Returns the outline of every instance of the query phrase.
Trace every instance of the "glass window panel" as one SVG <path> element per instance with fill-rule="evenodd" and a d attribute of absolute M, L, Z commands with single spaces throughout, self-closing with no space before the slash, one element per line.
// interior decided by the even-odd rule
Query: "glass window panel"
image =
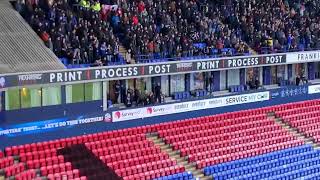
<path fill-rule="evenodd" d="M 169 93 L 173 94 L 175 92 L 180 92 L 185 91 L 185 75 L 173 75 L 171 76 L 170 85 L 170 90 L 171 92 Z"/>
<path fill-rule="evenodd" d="M 41 106 L 41 89 L 39 88 L 23 88 L 20 90 L 21 100 L 21 108 L 26 108 L 37 107 Z"/>
<path fill-rule="evenodd" d="M 20 95 L 19 91 L 21 90 L 18 89 L 8 89 L 5 94 L 5 102 L 6 110 L 10 110 L 19 109 L 20 107 Z"/>
<path fill-rule="evenodd" d="M 46 87 L 42 89 L 42 102 L 43 106 L 57 105 L 61 104 L 61 86 L 56 86 L 58 87 Z"/>
<path fill-rule="evenodd" d="M 72 85 L 66 85 L 66 103 L 74 103 L 83 102 L 84 100 L 84 84 L 74 84 Z"/>
<path fill-rule="evenodd" d="M 100 82 L 97 82 L 93 83 L 86 83 L 85 86 L 85 101 L 89 101 L 100 100 L 102 99 L 102 89 L 101 84 Z"/>

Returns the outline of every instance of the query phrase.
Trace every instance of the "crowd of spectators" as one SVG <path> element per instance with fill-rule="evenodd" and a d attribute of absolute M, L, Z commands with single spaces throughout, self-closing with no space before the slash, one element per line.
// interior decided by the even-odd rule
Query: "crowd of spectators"
<path fill-rule="evenodd" d="M 309 49 L 320 49 L 320 10 L 319 1 L 315 0 L 270 0 L 266 1 L 262 0 L 253 0 L 247 1 L 235 0 L 233 1 L 227 1 L 226 6 L 221 7 L 224 17 L 223 22 L 229 24 L 233 28 L 237 28 L 241 29 L 244 41 L 248 43 L 252 48 L 258 52 L 262 52 L 266 50 L 269 52 L 274 52 L 289 51 Z"/>
<path fill-rule="evenodd" d="M 203 0 L 199 1 L 181 0 L 146 0 L 130 1 L 122 0 L 119 5 L 122 10 L 122 14 L 114 15 L 119 17 L 111 19 L 119 19 L 121 20 L 113 23 L 115 28 L 124 34 L 124 42 L 134 55 L 153 55 L 156 57 L 179 57 L 203 55 L 221 54 L 223 48 L 231 48 L 238 53 L 244 53 L 248 50 L 240 38 L 240 34 L 237 33 L 236 29 L 232 29 L 227 25 L 220 23 L 220 16 L 217 5 L 212 1 Z M 202 42 L 202 46 L 196 46 L 194 45 Z M 225 52 L 228 53 L 235 53 L 233 52 Z"/>
<path fill-rule="evenodd" d="M 277 51 L 303 49 L 320 48 L 320 15 L 317 0 L 252 0 L 248 1 L 234 0 L 103 0 L 20 0 L 16 8 L 21 13 L 52 51 L 59 57 L 67 57 L 71 63 L 94 63 L 98 65 L 103 65 L 120 60 L 119 47 L 121 43 L 126 47 L 127 53 L 123 55 L 127 63 L 133 63 L 133 59 L 140 55 L 145 55 L 154 58 L 164 58 L 206 55 L 226 55 L 245 54 L 249 52 L 249 46 L 261 54 L 265 50 L 273 52 Z"/>
<path fill-rule="evenodd" d="M 111 99 L 112 104 L 119 104 L 117 103 L 122 102 L 128 107 L 130 107 L 134 105 L 137 106 L 153 105 L 159 103 L 164 103 L 165 101 L 165 97 L 161 90 L 161 86 L 159 82 L 152 91 L 148 92 L 149 91 L 140 91 L 139 89 L 135 88 L 134 89 L 128 88 L 127 90 L 122 86 L 121 85 L 120 81 L 115 81 L 115 82 L 113 86 L 113 95 L 115 96 L 110 96 L 110 93 L 108 99 Z M 122 96 L 119 95 L 121 94 Z"/>
<path fill-rule="evenodd" d="M 119 51 L 120 42 L 118 37 L 116 37 L 109 22 L 101 18 L 102 5 L 97 1 L 92 3 L 87 7 L 81 7 L 73 6 L 74 2 L 70 1 L 54 0 L 50 1 L 44 0 L 35 1 L 29 0 L 23 0 L 16 4 L 17 9 L 41 38 L 47 46 L 50 49 L 60 58 L 64 57 L 68 59 L 70 64 L 76 63 L 87 64 L 104 65 L 118 61 L 120 60 Z"/>

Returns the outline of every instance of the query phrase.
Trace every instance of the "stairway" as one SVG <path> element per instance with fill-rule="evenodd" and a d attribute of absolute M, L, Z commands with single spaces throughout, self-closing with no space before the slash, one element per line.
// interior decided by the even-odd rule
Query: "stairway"
<path fill-rule="evenodd" d="M 280 125 L 285 129 L 292 133 L 294 136 L 305 141 L 306 144 L 310 144 L 316 149 L 320 149 L 320 146 L 316 143 L 315 142 L 313 138 L 308 137 L 304 134 L 303 133 L 298 131 L 298 129 L 291 126 L 282 119 L 276 116 L 274 112 L 268 114 L 268 118 L 274 119 L 275 122 Z"/>
<path fill-rule="evenodd" d="M 119 53 L 122 57 L 126 58 L 127 50 L 121 43 L 119 46 Z M 128 61 L 130 62 L 130 64 L 135 64 L 136 62 L 134 58 L 131 58 L 132 59 Z M 128 60 L 125 59 L 127 62 Z"/>
<path fill-rule="evenodd" d="M 121 179 L 112 169 L 107 166 L 96 156 L 95 156 L 91 150 L 87 149 L 85 145 L 81 144 L 77 145 L 75 145 L 68 147 L 63 148 L 58 150 L 58 155 L 63 155 L 65 159 L 65 161 L 71 162 L 73 168 L 78 169 L 79 169 L 81 176 L 86 176 L 88 180 L 119 180 Z"/>
<path fill-rule="evenodd" d="M 193 164 L 188 163 L 187 159 L 183 157 L 180 157 L 180 155 L 178 151 L 174 151 L 170 146 L 170 145 L 165 144 L 165 142 L 160 138 L 159 138 L 157 134 L 149 134 L 147 137 L 149 140 L 155 143 L 155 145 L 159 146 L 161 149 L 163 151 L 169 154 L 170 158 L 175 159 L 179 165 L 181 165 L 185 167 L 186 171 L 191 172 L 195 178 L 199 179 L 200 180 L 211 180 L 212 178 L 213 177 L 204 176 L 203 172 L 195 167 L 195 165 Z"/>

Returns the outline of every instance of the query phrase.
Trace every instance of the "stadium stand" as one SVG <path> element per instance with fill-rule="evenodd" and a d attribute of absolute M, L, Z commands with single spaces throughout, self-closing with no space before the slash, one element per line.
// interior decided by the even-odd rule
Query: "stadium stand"
<path fill-rule="evenodd" d="M 221 55 L 248 54 L 250 48 L 241 39 L 241 35 L 227 25 L 223 24 L 219 19 L 220 15 L 218 9 L 214 8 L 220 5 L 213 2 L 173 1 L 160 1 L 156 2 L 150 1 L 119 1 L 118 4 L 114 1 L 107 2 L 101 1 L 89 1 L 83 0 L 78 3 L 71 1 L 54 1 L 53 4 L 41 4 L 36 1 L 28 1 L 24 4 L 19 4 L 17 9 L 25 18 L 50 49 L 67 64 L 76 63 L 100 65 L 108 65 L 132 63 L 148 63 L 166 61 L 167 58 L 201 56 L 216 57 Z M 31 12 L 25 10 L 27 6 L 31 8 Z"/>
<path fill-rule="evenodd" d="M 0 73 L 43 71 L 70 68 L 164 62 L 178 60 L 197 60 L 204 61 L 213 58 L 229 56 L 247 56 L 256 52 L 261 54 L 320 49 L 320 7 L 317 0 L 301 0 L 297 1 L 277 0 L 234 1 L 186 0 L 55 0 L 51 1 L 33 0 L 19 0 L 13 3 L 16 11 L 8 1 L 0 1 Z M 232 179 L 236 180 L 259 179 L 320 179 L 320 153 L 319 149 L 320 135 L 319 117 L 320 99 L 273 106 L 186 119 L 157 124 L 90 134 L 78 133 L 84 135 L 8 147 L 0 152 L 0 179 L 33 180 L 45 179 L 54 180 L 74 179 L 79 180 L 157 180 Z M 50 85 L 43 86 L 32 82 L 18 82 L 19 87 L 8 86 L 7 75 L 1 76 L 0 92 L 1 104 L 0 110 L 9 111 L 36 108 L 43 106 L 55 106 L 63 115 L 63 120 L 82 119 L 87 115 L 77 116 L 78 106 L 70 109 L 66 106 L 102 101 L 97 108 L 103 108 L 103 115 L 95 118 L 106 123 L 119 123 L 108 129 L 129 127 L 161 121 L 156 119 L 143 123 L 145 117 L 155 117 L 153 107 L 165 101 L 159 81 L 170 81 L 168 90 L 174 101 L 189 102 L 212 97 L 223 98 L 234 93 L 239 104 L 227 106 L 230 99 L 225 100 L 210 113 L 225 112 L 225 108 L 236 109 L 248 100 L 242 99 L 259 99 L 263 95 L 251 96 L 243 96 L 242 92 L 251 90 L 252 94 L 258 89 L 263 89 L 268 97 L 261 104 L 279 104 L 278 99 L 296 97 L 307 95 L 309 100 L 318 90 L 310 91 L 308 78 L 319 73 L 319 51 L 310 54 L 302 53 L 293 58 L 292 54 L 282 54 L 287 62 L 271 64 L 246 65 L 224 69 L 223 76 L 213 72 L 223 71 L 218 67 L 211 70 L 204 79 L 201 75 L 196 82 L 188 76 L 172 78 L 177 72 L 170 72 L 167 79 L 156 79 L 155 74 L 138 83 L 139 76 L 129 77 L 136 80 L 126 82 L 127 70 L 125 66 L 120 66 L 123 75 L 115 82 L 107 78 L 93 84 L 97 80 L 91 78 L 90 69 L 85 73 L 87 81 L 67 81 L 67 74 L 72 80 L 76 77 L 65 73 L 65 82 L 60 86 L 60 82 L 49 82 L 59 86 L 52 90 L 55 94 L 51 103 L 42 103 L 47 99 L 42 96 L 45 92 L 47 97 L 51 96 Z M 129 117 L 132 123 L 126 124 L 120 119 L 122 108 L 117 112 L 119 98 L 128 107 L 133 107 L 133 94 L 137 106 L 148 106 L 148 114 L 140 113 L 145 107 L 138 109 L 140 115 Z M 0 129 L 4 131 L 2 135 L 11 139 L 10 131 L 21 130 L 20 121 L 9 122 L 12 116 L 8 115 Z M 217 93 L 225 93 L 218 97 L 204 84 L 217 85 Z M 274 86 L 287 88 L 287 93 L 272 87 L 264 88 L 263 85 Z M 187 83 L 171 92 L 181 79 Z M 29 94 L 23 84 L 35 86 Z M 118 122 L 113 117 L 113 113 L 119 113 Z M 114 90 L 114 98 L 110 98 L 109 90 Z M 233 82 L 232 78 L 237 75 L 242 77 Z M 244 57 L 240 60 L 248 62 L 251 58 Z M 61 121 L 57 114 L 52 121 Z M 248 107 L 259 102 L 248 102 Z M 192 90 L 195 86 L 199 81 L 200 87 Z M 140 93 L 136 86 L 144 87 Z M 40 101 L 33 103 L 23 103 L 35 100 Z M 15 92 L 10 96 L 11 87 Z M 27 96 L 26 100 L 22 102 L 22 97 Z M 92 97 L 98 93 L 101 97 Z M 181 70 L 183 75 L 188 71 Z M 62 80 L 62 74 L 57 75 Z M 27 137 L 31 131 L 26 131 Z M 11 109 L 9 101 L 13 104 Z"/>
<path fill-rule="evenodd" d="M 245 41 L 255 50 L 260 53 L 283 52 L 319 48 L 319 28 L 317 28 L 319 25 L 319 8 L 316 1 L 303 0 L 301 1 L 228 1 L 227 5 L 222 7 L 224 18 L 223 22 L 228 23 L 235 28 L 240 28 Z"/>
<path fill-rule="evenodd" d="M 251 48 L 260 53 L 283 52 L 319 48 L 318 17 L 319 8 L 314 1 L 301 1 L 297 2 L 281 1 L 255 1 L 251 2 L 233 1 L 187 1 L 183 0 L 173 1 L 148 1 L 144 0 L 138 1 L 91 1 L 83 0 L 78 3 L 73 0 L 67 1 L 58 1 L 48 5 L 36 1 L 23 3 L 18 9 L 21 14 L 25 15 L 33 29 L 41 36 L 49 48 L 53 50 L 59 57 L 67 58 L 67 63 L 93 63 L 97 65 L 114 65 L 114 64 L 159 62 L 178 57 L 211 57 L 249 54 Z M 26 12 L 23 6 L 33 6 L 31 12 Z M 266 10 L 260 11 L 261 6 Z"/>
<path fill-rule="evenodd" d="M 277 117 L 281 115 L 285 119 L 292 119 L 312 117 L 316 117 L 320 100 L 308 101 L 242 111 L 176 121 L 158 124 L 99 133 L 10 147 L 5 148 L 5 156 L 0 160 L 0 165 L 4 172 L 5 177 L 36 177 L 46 177 L 50 179 L 60 179 L 64 177 L 79 179 L 100 179 L 107 176 L 113 179 L 169 179 L 192 179 L 199 176 L 191 173 L 188 169 L 194 166 L 193 172 L 203 172 L 202 177 L 218 179 L 256 179 L 307 178 L 311 179 L 320 171 L 319 158 L 320 152 L 301 138 L 282 126 L 269 115 L 275 112 Z M 178 152 L 178 157 L 185 157 L 185 164 L 175 158 L 175 152 Z M 168 149 L 164 150 L 161 146 L 161 140 Z M 314 126 L 310 122 L 310 127 Z"/>
<path fill-rule="evenodd" d="M 119 179 L 118 175 L 126 179 L 151 179 L 185 172 L 184 167 L 177 164 L 177 162 L 169 158 L 169 155 L 162 151 L 152 142 L 147 139 L 145 133 L 155 128 L 147 127 L 135 128 L 111 132 L 102 133 L 69 138 L 46 142 L 29 144 L 19 146 L 9 147 L 5 150 L 7 156 L 15 156 L 19 157 L 20 163 L 14 165 L 13 170 L 6 172 L 6 177 L 14 176 L 26 169 L 25 166 L 30 169 L 40 169 L 39 176 L 53 179 L 64 176 L 85 179 L 100 179 L 107 176 L 113 179 Z M 186 176 L 190 179 L 186 174 L 179 174 L 178 177 L 182 177 Z"/>

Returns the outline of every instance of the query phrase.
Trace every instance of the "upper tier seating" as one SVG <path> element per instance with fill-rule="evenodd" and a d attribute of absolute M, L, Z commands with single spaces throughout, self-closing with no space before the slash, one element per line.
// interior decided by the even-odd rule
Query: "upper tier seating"
<path fill-rule="evenodd" d="M 221 6 L 220 10 L 223 15 L 223 22 L 229 24 L 231 28 L 237 28 L 241 29 L 242 36 L 245 42 L 246 42 L 255 50 L 260 53 L 281 52 L 320 48 L 319 17 L 320 9 L 316 0 L 301 0 L 297 1 L 275 0 L 268 1 L 260 0 L 254 1 L 225 1 L 225 6 Z"/>
<path fill-rule="evenodd" d="M 137 59 L 137 63 L 156 62 L 149 59 L 163 59 L 175 57 L 185 57 L 189 56 L 202 57 L 216 57 L 221 55 L 248 54 L 249 52 L 248 48 L 241 40 L 241 36 L 235 28 L 222 24 L 219 18 L 221 15 L 218 8 L 214 8 L 222 5 L 205 1 L 201 2 L 180 0 L 176 1 L 162 0 L 164 1 L 149 1 L 145 0 L 137 1 L 109 1 L 107 5 L 105 1 L 96 1 L 82 0 L 78 2 L 71 0 L 64 1 L 60 0 L 48 5 L 42 4 L 37 1 L 27 1 L 26 4 L 18 4 L 17 9 L 24 17 L 43 40 L 48 47 L 59 57 L 68 59 L 67 64 L 76 63 L 102 65 L 108 65 L 132 63 L 131 58 Z M 125 54 L 120 55 L 120 40 L 128 50 Z"/>
<path fill-rule="evenodd" d="M 319 17 L 319 7 L 316 0 L 287 1 L 283 0 L 277 1 L 265 1 L 261 0 L 251 1 L 212 1 L 204 0 L 200 1 L 182 0 L 171 1 L 167 0 L 157 1 L 149 0 L 127 1 L 101 1 L 83 0 L 79 1 L 68 0 L 66 1 L 55 1 L 47 6 L 35 1 L 27 1 L 27 5 L 22 4 L 16 8 L 26 19 L 47 45 L 51 49 L 60 57 L 67 57 L 71 63 L 94 63 L 98 65 L 131 63 L 131 58 L 135 58 L 139 62 L 156 62 L 151 59 L 165 59 L 175 57 L 188 59 L 187 56 L 198 57 L 216 57 L 220 55 L 227 56 L 238 54 L 244 55 L 249 54 L 249 48 L 245 43 L 260 53 L 265 53 L 320 48 Z M 129 50 L 125 56 L 126 62 L 119 55 L 119 47 L 120 41 Z M 30 11 L 26 11 L 27 6 Z"/>

